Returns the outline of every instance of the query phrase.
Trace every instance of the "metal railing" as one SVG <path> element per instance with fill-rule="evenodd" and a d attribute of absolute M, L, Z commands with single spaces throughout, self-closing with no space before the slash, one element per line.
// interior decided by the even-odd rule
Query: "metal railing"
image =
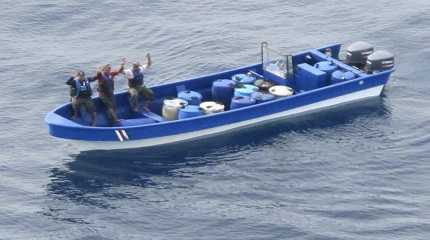
<path fill-rule="evenodd" d="M 263 70 L 271 73 L 275 75 L 284 79 L 287 79 L 293 72 L 292 59 L 292 55 L 288 54 L 284 54 L 277 50 L 270 48 L 268 42 L 261 42 L 261 59 Z"/>

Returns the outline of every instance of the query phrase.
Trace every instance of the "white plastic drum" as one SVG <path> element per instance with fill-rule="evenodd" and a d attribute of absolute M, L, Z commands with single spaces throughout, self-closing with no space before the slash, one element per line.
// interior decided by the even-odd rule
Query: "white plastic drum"
<path fill-rule="evenodd" d="M 225 107 L 223 104 L 220 104 L 212 101 L 208 101 L 200 104 L 200 108 L 202 109 L 205 114 L 210 114 L 214 113 L 223 112 Z"/>
<path fill-rule="evenodd" d="M 162 112 L 163 118 L 167 120 L 176 120 L 178 117 L 178 111 L 180 108 L 188 105 L 188 102 L 182 99 L 176 98 L 174 99 L 167 99 L 163 101 L 163 105 Z"/>
<path fill-rule="evenodd" d="M 294 94 L 294 90 L 291 88 L 287 86 L 280 85 L 276 85 L 269 88 L 269 92 L 275 96 L 278 97 L 283 97 L 290 96 Z"/>

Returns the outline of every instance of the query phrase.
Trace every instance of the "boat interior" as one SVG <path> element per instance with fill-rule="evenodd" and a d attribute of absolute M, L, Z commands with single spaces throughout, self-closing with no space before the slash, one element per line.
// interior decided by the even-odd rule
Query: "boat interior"
<path fill-rule="evenodd" d="M 235 69 L 177 82 L 151 87 L 155 96 L 155 100 L 151 102 L 149 107 L 151 111 L 147 112 L 142 109 L 138 112 L 133 112 L 130 107 L 127 92 L 122 92 L 115 95 L 117 113 L 121 126 L 139 126 L 167 121 L 163 114 L 163 104 L 165 99 L 177 98 L 179 92 L 186 90 L 190 90 L 201 94 L 201 102 L 214 101 L 213 92 L 213 82 L 219 79 L 231 79 L 238 74 L 242 74 L 266 81 L 275 86 L 287 86 L 293 90 L 294 94 L 299 94 L 310 91 L 329 86 L 333 84 L 338 84 L 344 80 L 349 80 L 356 79 L 370 74 L 364 70 L 362 66 L 354 66 L 338 59 L 341 48 L 340 44 L 329 45 L 318 49 L 313 49 L 301 52 L 291 55 L 281 53 L 269 47 L 264 41 L 261 45 L 261 63 Z M 70 103 L 55 109 L 55 113 L 71 124 L 76 125 L 90 126 L 91 119 L 88 113 L 81 108 L 79 119 L 71 119 L 72 108 Z M 93 98 L 97 111 L 96 127 L 107 127 L 112 126 L 109 122 L 105 112 L 106 110 L 99 98 Z M 330 81 L 330 75 L 333 69 L 338 70 L 342 73 L 351 73 L 346 79 L 344 75 L 336 82 Z M 329 70 L 321 68 L 317 63 L 323 63 L 333 66 Z M 243 109 L 230 109 L 230 106 L 225 106 L 225 111 L 238 111 Z M 143 107 L 143 101 L 142 99 L 139 106 Z M 199 117 L 207 117 L 210 115 L 203 115 Z M 273 99 L 278 99 L 281 97 L 277 97 Z"/>

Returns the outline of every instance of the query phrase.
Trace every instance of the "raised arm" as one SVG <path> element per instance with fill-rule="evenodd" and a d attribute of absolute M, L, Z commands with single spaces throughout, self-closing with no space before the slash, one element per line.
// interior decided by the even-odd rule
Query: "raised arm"
<path fill-rule="evenodd" d="M 152 65 L 152 61 L 151 57 L 149 53 L 147 53 L 145 57 L 144 63 L 142 67 L 145 69 L 147 69 Z"/>
<path fill-rule="evenodd" d="M 100 66 L 96 68 L 96 72 L 94 76 L 87 77 L 87 80 L 91 82 L 93 82 L 99 80 L 101 75 L 102 67 L 101 68 Z"/>
<path fill-rule="evenodd" d="M 99 76 L 98 78 L 98 74 L 96 74 L 96 75 L 91 77 L 87 77 L 87 79 L 89 82 L 93 82 L 97 80 L 98 80 Z"/>
<path fill-rule="evenodd" d="M 127 62 L 126 58 L 122 58 L 121 61 L 120 68 L 111 72 L 112 76 L 115 76 L 119 74 L 119 73 L 123 73 L 125 65 Z"/>
<path fill-rule="evenodd" d="M 74 78 L 72 75 L 66 82 L 67 85 L 74 86 L 75 82 L 74 83 Z"/>

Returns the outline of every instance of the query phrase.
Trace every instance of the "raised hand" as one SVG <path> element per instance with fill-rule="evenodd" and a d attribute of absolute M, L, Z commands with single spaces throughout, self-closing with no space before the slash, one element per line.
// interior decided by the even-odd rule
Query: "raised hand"
<path fill-rule="evenodd" d="M 151 66 L 152 62 L 151 57 L 149 53 L 147 53 L 145 57 L 145 64 L 143 64 L 147 67 L 146 68 L 150 66 Z"/>
<path fill-rule="evenodd" d="M 121 57 L 121 65 L 126 65 L 127 64 L 127 60 L 124 56 L 122 59 Z"/>

